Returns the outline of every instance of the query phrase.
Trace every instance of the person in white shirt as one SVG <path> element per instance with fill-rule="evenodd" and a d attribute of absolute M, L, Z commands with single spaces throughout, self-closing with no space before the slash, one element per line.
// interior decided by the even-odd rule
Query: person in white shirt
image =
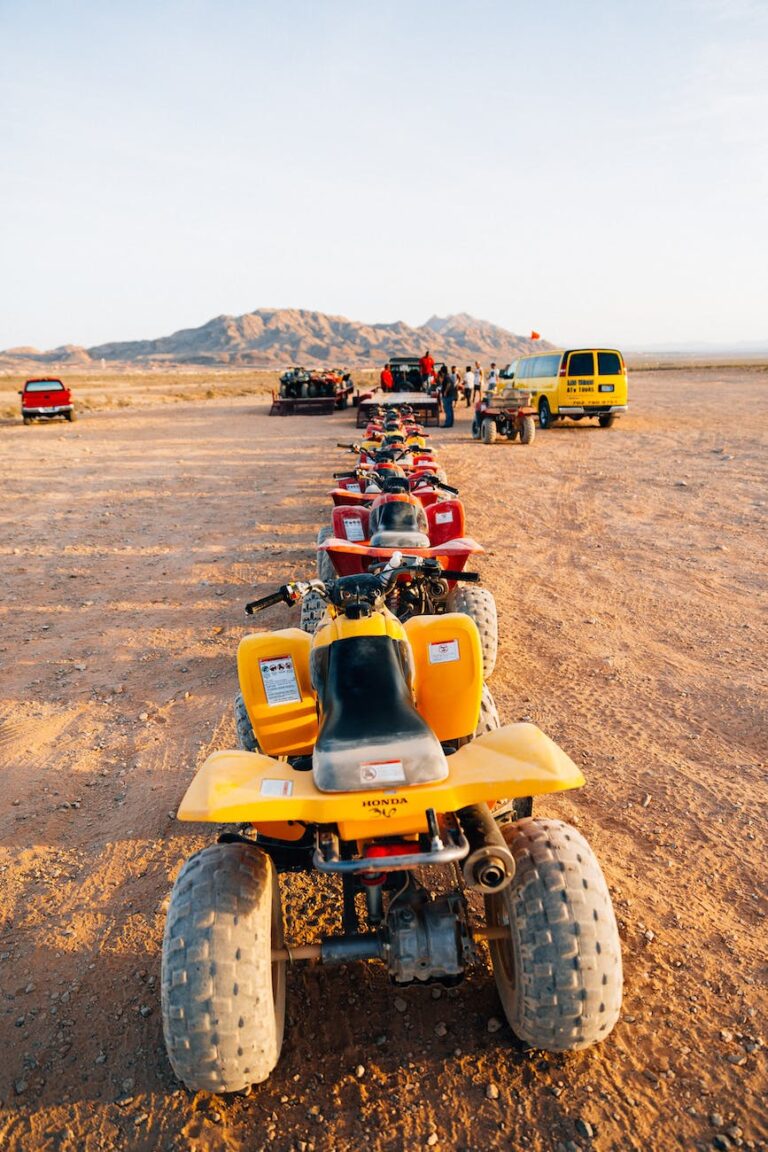
<path fill-rule="evenodd" d="M 476 360 L 474 371 L 473 394 L 473 399 L 479 399 L 482 393 L 484 378 L 483 371 L 478 362 Z"/>
<path fill-rule="evenodd" d="M 475 383 L 475 375 L 470 364 L 466 368 L 463 383 L 463 389 L 466 405 L 468 408 L 473 398 Z"/>
<path fill-rule="evenodd" d="M 487 384 L 489 393 L 495 392 L 497 388 L 499 378 L 495 362 L 491 363 Z"/>

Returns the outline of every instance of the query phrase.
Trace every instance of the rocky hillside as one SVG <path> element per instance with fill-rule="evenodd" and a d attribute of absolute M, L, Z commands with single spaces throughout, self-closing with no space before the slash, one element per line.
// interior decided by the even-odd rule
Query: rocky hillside
<path fill-rule="evenodd" d="M 44 353 L 31 348 L 14 348 L 0 353 L 0 367 L 7 370 L 99 367 L 102 360 L 113 366 L 142 367 L 188 365 L 274 368 L 295 362 L 309 366 L 336 365 L 366 367 L 381 364 L 390 356 L 419 353 L 429 348 L 435 357 L 459 364 L 477 359 L 486 365 L 491 359 L 503 364 L 516 355 L 548 345 L 512 333 L 500 327 L 462 313 L 444 318 L 434 316 L 417 329 L 400 322 L 388 324 L 366 324 L 313 311 L 294 309 L 260 309 L 240 317 L 220 316 L 197 328 L 184 329 L 159 339 L 109 343 L 88 348 L 67 345 Z"/>

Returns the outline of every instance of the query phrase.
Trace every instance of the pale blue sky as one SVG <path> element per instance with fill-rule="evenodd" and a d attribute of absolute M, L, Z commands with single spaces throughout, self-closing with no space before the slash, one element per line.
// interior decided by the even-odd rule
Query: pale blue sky
<path fill-rule="evenodd" d="M 662 342 L 768 340 L 768 0 L 572 0 L 433 0 L 284 0 L 280 2 L 0 0 L 0 346 L 78 344 L 164 335 L 223 314 L 270 306 L 315 308 L 361 320 L 422 322 L 432 313 L 466 311 L 525 334 L 532 326 L 554 342 L 637 346 Z"/>

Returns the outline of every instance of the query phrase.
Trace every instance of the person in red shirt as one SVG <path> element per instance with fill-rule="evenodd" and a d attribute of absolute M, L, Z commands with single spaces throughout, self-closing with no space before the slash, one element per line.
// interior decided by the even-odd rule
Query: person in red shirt
<path fill-rule="evenodd" d="M 421 376 L 422 389 L 428 390 L 434 378 L 434 361 L 428 349 L 419 361 L 419 368 Z"/>
<path fill-rule="evenodd" d="M 383 391 L 388 392 L 393 390 L 394 385 L 393 376 L 388 362 L 382 370 L 380 374 L 380 386 Z"/>

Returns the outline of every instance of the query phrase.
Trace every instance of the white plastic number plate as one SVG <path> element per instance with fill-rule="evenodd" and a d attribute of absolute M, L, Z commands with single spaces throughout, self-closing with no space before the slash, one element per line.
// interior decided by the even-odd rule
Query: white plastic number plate
<path fill-rule="evenodd" d="M 429 663 L 434 664 L 457 661 L 460 659 L 458 638 L 450 641 L 440 642 L 433 642 L 429 644 Z"/>
<path fill-rule="evenodd" d="M 361 763 L 360 768 L 361 782 L 367 784 L 378 784 L 383 785 L 405 783 L 405 774 L 402 762 L 394 760 L 392 761 L 368 762 Z"/>
<path fill-rule="evenodd" d="M 450 512 L 437 512 L 435 518 L 435 522 L 438 524 L 444 524 L 449 523 L 453 521 L 453 512 L 449 511 Z"/>
<path fill-rule="evenodd" d="M 356 517 L 344 517 L 343 522 L 346 539 L 351 542 L 356 542 L 364 540 L 364 535 L 362 521 Z"/>
<path fill-rule="evenodd" d="M 293 784 L 291 781 L 276 779 L 265 779 L 261 781 L 260 794 L 267 797 L 291 797 L 293 789 Z"/>
<path fill-rule="evenodd" d="M 263 659 L 259 661 L 261 674 L 268 705 L 273 706 L 300 702 L 301 698 L 291 655 L 269 659 Z"/>
<path fill-rule="evenodd" d="M 360 483 L 348 483 L 346 486 L 346 491 L 357 493 L 361 492 Z"/>

